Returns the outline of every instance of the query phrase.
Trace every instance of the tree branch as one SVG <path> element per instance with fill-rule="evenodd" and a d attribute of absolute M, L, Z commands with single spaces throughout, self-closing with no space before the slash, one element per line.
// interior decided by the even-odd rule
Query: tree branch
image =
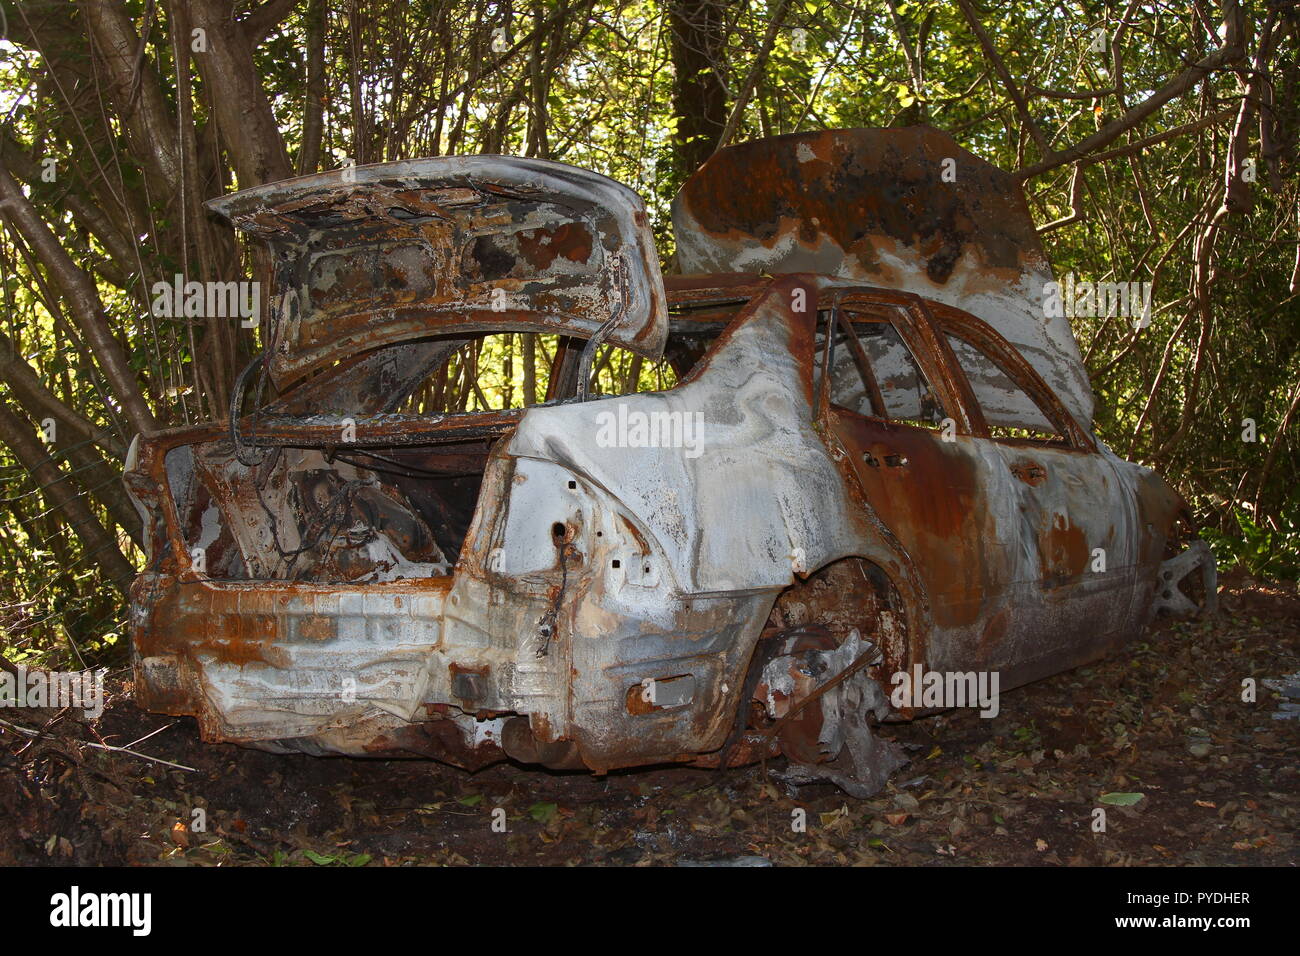
<path fill-rule="evenodd" d="M 758 79 L 765 67 L 775 41 L 776 35 L 780 28 L 789 5 L 789 0 L 780 0 L 778 7 L 771 17 L 759 50 L 743 83 L 729 117 L 723 129 L 714 152 L 725 148 L 738 127 L 749 99 L 752 94 Z"/>
<path fill-rule="evenodd" d="M 239 22 L 249 43 L 255 48 L 261 44 L 283 21 L 292 11 L 298 0 L 266 0 Z"/>
<path fill-rule="evenodd" d="M 989 63 L 998 74 L 1023 123 L 1038 146 L 1045 160 L 1052 158 L 1055 154 L 1048 140 L 1030 113 L 1027 102 L 1017 87 L 1009 71 L 977 16 L 969 0 L 957 0 Z"/>
<path fill-rule="evenodd" d="M 95 355 L 114 394 L 131 424 L 139 433 L 156 428 L 155 419 L 143 395 L 123 348 L 112 333 L 94 282 L 87 273 L 75 264 L 0 159 L 0 213 L 21 235 L 49 271 L 51 277 L 63 293 L 74 321 Z"/>
<path fill-rule="evenodd" d="M 124 7 L 118 0 L 81 0 L 80 7 L 110 78 L 110 91 L 116 112 L 125 127 L 135 155 L 145 159 L 153 173 L 162 179 L 165 195 L 172 195 L 179 187 L 181 176 L 180 159 L 173 143 L 166 134 L 171 127 L 159 77 L 150 63 L 141 56 L 141 40 Z"/>
<path fill-rule="evenodd" d="M 1024 180 L 1080 159 L 1115 140 L 1127 130 L 1134 128 L 1160 109 L 1163 105 L 1190 89 L 1193 85 L 1217 70 L 1237 62 L 1245 56 L 1239 32 L 1229 29 L 1224 46 L 1190 66 L 1149 97 L 1106 125 L 1102 129 L 1071 147 L 1049 155 L 1038 163 L 1018 170 L 1014 175 L 1019 179 Z"/>

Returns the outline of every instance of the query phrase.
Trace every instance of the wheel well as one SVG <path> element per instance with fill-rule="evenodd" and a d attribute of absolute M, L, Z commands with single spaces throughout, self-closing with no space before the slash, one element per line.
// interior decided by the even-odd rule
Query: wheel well
<path fill-rule="evenodd" d="M 824 628 L 840 643 L 855 627 L 863 638 L 874 641 L 884 654 L 882 668 L 886 674 L 906 667 L 908 652 L 908 612 L 901 593 L 887 572 L 873 561 L 857 556 L 847 556 L 828 563 L 806 577 L 793 583 L 779 594 L 770 613 L 765 633 L 773 633 L 810 626 Z"/>

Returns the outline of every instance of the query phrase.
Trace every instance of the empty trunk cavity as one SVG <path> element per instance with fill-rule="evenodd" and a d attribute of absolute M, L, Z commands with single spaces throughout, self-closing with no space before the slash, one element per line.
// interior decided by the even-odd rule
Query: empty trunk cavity
<path fill-rule="evenodd" d="M 281 580 L 326 583 L 369 583 L 450 575 L 468 531 L 480 490 L 491 442 L 477 439 L 435 445 L 360 447 L 259 447 L 242 462 L 227 439 L 176 448 L 167 455 L 168 471 L 191 567 L 215 580 Z"/>

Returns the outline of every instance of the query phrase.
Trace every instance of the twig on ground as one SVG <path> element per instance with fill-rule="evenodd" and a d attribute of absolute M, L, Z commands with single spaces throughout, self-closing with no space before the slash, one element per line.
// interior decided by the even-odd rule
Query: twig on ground
<path fill-rule="evenodd" d="M 200 772 L 195 768 L 183 765 L 134 751 L 124 747 L 119 747 L 87 741 L 78 741 L 76 742 L 91 748 L 112 752 L 125 753 L 148 761 L 190 772 Z M 41 732 L 0 720 L 0 724 L 22 734 L 33 737 L 39 736 Z"/>

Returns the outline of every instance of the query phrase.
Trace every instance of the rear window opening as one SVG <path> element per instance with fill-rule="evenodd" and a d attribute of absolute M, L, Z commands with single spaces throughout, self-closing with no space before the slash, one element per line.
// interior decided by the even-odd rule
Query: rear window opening
<path fill-rule="evenodd" d="M 413 387 L 394 410 L 417 414 L 449 414 L 521 408 L 571 399 L 576 393 L 578 366 L 586 340 L 547 333 L 501 332 L 464 339 L 444 361 Z M 653 362 L 616 345 L 599 345 L 594 352 L 587 394 L 594 397 L 666 390 L 675 386 L 679 378 L 668 360 Z"/>

